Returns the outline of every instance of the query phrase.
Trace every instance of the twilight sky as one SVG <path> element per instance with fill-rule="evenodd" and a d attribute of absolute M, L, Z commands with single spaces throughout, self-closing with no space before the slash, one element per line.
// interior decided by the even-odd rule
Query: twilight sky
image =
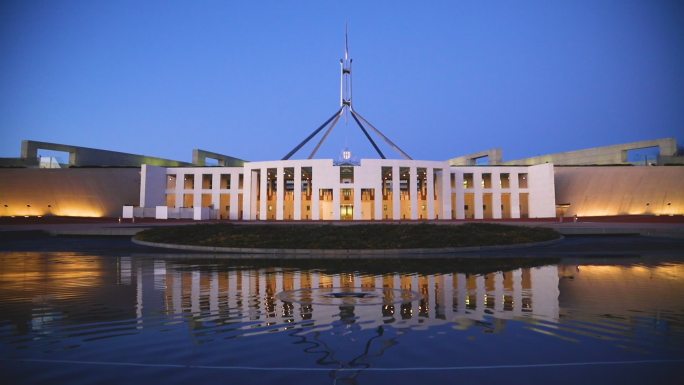
<path fill-rule="evenodd" d="M 339 108 L 339 60 L 343 53 L 345 22 L 349 25 L 350 53 L 353 61 L 354 108 L 415 159 L 440 160 L 500 146 L 507 159 L 648 139 L 675 137 L 684 146 L 684 2 L 679 0 L 457 1 L 92 1 L 5 1 L 0 2 L 0 157 L 18 157 L 21 139 L 62 143 L 190 161 L 193 147 L 253 160 L 278 160 Z M 345 146 L 357 157 L 377 157 L 353 121 L 341 121 L 318 155 L 336 159 Z M 308 151 L 300 151 L 294 158 L 307 157 Z M 388 157 L 400 157 L 383 146 Z"/>

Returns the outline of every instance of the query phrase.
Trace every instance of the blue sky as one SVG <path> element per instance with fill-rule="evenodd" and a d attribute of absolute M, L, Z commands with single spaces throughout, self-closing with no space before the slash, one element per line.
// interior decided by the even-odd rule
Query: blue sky
<path fill-rule="evenodd" d="M 651 0 L 493 1 L 51 1 L 4 1 L 0 3 L 0 157 L 18 156 L 21 139 L 64 143 L 189 161 L 194 147 L 252 160 L 278 160 L 339 108 L 339 59 L 343 53 L 345 23 L 349 24 L 350 52 L 353 59 L 354 108 L 416 159 L 440 160 L 499 146 L 507 159 L 655 138 L 674 137 L 684 145 L 684 2 Z M 345 146 L 357 157 L 375 157 L 372 148 L 351 120 L 342 120 L 322 149 L 319 156 L 336 158 Z M 399 157 L 387 149 L 388 157 Z"/>

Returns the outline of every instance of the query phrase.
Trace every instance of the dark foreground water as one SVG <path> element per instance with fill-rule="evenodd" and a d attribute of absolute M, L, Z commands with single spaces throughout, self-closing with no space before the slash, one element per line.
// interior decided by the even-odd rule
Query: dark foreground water
<path fill-rule="evenodd" d="M 494 263 L 424 262 L 400 264 L 394 262 L 297 265 L 274 262 L 250 266 L 248 262 L 182 259 L 170 255 L 122 256 L 63 253 L 1 252 L 0 257 L 0 362 L 2 383 L 122 384 L 127 383 L 187 384 L 225 383 L 230 384 L 438 384 L 566 384 L 680 384 L 684 362 L 684 263 L 676 260 L 621 259 L 603 260 L 519 260 L 500 265 Z"/>

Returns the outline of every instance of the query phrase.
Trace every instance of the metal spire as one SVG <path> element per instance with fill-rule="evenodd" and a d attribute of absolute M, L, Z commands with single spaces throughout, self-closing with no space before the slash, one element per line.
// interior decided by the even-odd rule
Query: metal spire
<path fill-rule="evenodd" d="M 406 153 L 352 108 L 352 60 L 349 55 L 348 32 L 347 26 L 345 23 L 345 39 L 344 56 L 340 61 L 341 70 L 340 83 L 340 108 L 331 117 L 286 155 L 282 159 L 286 161 L 322 130 L 327 127 L 326 131 L 310 155 L 309 159 L 313 158 L 320 147 L 338 122 L 341 116 L 345 114 L 345 121 L 348 113 L 350 114 L 378 154 L 383 159 L 387 159 L 370 135 L 364 126 L 364 123 L 383 139 L 390 147 L 397 151 L 406 159 L 412 159 Z"/>
<path fill-rule="evenodd" d="M 351 106 L 352 90 L 351 72 L 352 70 L 352 60 L 349 56 L 348 39 L 348 34 L 347 27 L 345 24 L 345 46 L 344 57 L 340 59 L 341 73 L 340 106 L 346 105 Z"/>

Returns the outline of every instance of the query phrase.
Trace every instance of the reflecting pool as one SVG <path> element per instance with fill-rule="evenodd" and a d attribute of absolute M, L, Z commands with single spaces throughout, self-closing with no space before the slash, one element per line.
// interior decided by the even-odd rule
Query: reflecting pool
<path fill-rule="evenodd" d="M 680 383 L 679 368 L 684 362 L 684 262 L 673 260 L 550 260 L 508 261 L 504 263 L 429 261 L 406 265 L 386 261 L 355 263 L 292 263 L 186 259 L 164 255 L 131 255 L 121 256 L 62 253 L 0 252 L 0 353 L 3 377 L 11 383 L 153 383 L 174 384 L 199 383 L 316 383 L 373 384 L 390 381 L 397 384 L 458 383 L 599 383 Z"/>

